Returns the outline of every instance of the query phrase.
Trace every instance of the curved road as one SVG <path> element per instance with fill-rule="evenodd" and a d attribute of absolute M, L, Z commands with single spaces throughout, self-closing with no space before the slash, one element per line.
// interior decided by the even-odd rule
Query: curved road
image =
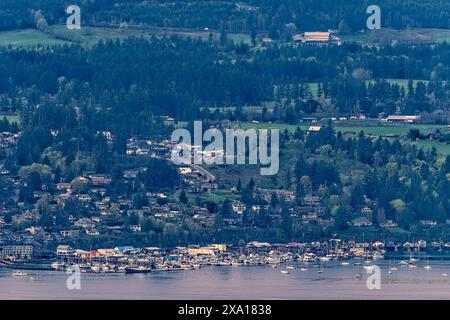
<path fill-rule="evenodd" d="M 198 171 L 208 179 L 208 181 L 213 182 L 215 181 L 216 177 L 211 173 L 202 167 L 196 164 L 189 164 L 190 167 Z"/>

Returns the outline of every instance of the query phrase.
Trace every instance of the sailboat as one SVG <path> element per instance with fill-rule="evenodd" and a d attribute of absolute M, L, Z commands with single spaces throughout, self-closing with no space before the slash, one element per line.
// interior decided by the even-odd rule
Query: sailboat
<path fill-rule="evenodd" d="M 389 271 L 391 271 L 391 273 L 395 271 L 398 271 L 398 267 L 395 266 L 395 261 L 394 259 L 392 266 L 390 266 Z"/>
<path fill-rule="evenodd" d="M 323 265 L 321 260 L 321 264 L 320 262 L 318 273 L 320 274 L 324 272 L 323 269 Z"/>
<path fill-rule="evenodd" d="M 425 270 L 428 271 L 432 269 L 433 268 L 429 265 L 428 260 L 428 256 L 427 258 L 427 263 L 424 267 Z"/>

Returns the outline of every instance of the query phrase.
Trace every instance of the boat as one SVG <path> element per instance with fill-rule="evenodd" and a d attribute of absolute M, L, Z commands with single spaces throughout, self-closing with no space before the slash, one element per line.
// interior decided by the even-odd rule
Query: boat
<path fill-rule="evenodd" d="M 285 274 L 289 274 L 289 271 L 285 269 L 284 269 L 280 271 L 282 272 L 280 273 Z"/>
<path fill-rule="evenodd" d="M 151 272 L 151 268 L 146 267 L 142 266 L 138 266 L 140 267 L 126 267 L 125 269 L 125 273 L 129 274 L 134 273 L 149 273 Z"/>
<path fill-rule="evenodd" d="M 321 257 L 318 259 L 322 262 L 326 262 L 330 261 L 330 258 L 325 256 L 326 257 Z"/>
<path fill-rule="evenodd" d="M 427 259 L 427 263 L 424 267 L 425 270 L 428 271 L 432 269 L 433 268 L 429 265 L 428 261 L 428 257 Z"/>
<path fill-rule="evenodd" d="M 391 261 L 389 264 L 389 274 L 393 273 L 394 271 L 398 271 L 398 267 L 395 267 L 395 259 L 394 261 L 391 266 Z"/>
<path fill-rule="evenodd" d="M 101 267 L 99 266 L 91 266 L 91 271 L 95 273 L 97 273 L 101 271 Z"/>
<path fill-rule="evenodd" d="M 54 262 L 51 265 L 51 269 L 60 271 L 65 269 L 65 265 L 64 263 Z"/>
<path fill-rule="evenodd" d="M 362 267 L 366 270 L 373 270 L 375 267 L 375 265 L 366 265 Z"/>
<path fill-rule="evenodd" d="M 307 271 L 309 269 L 305 268 L 301 268 L 300 270 L 303 271 Z"/>
<path fill-rule="evenodd" d="M 350 265 L 350 263 L 346 261 L 345 261 L 341 263 L 342 266 L 346 266 Z"/>
<path fill-rule="evenodd" d="M 287 268 L 285 269 L 290 270 L 294 270 L 297 268 L 295 266 L 289 265 L 285 267 Z"/>
<path fill-rule="evenodd" d="M 26 272 L 22 271 L 16 271 L 14 272 L 13 272 L 12 276 L 19 277 L 29 276 L 28 275 Z"/>

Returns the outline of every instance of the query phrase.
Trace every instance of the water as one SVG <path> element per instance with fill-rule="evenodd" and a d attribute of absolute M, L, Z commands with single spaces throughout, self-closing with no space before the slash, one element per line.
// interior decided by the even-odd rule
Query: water
<path fill-rule="evenodd" d="M 423 261 L 417 268 L 401 267 L 392 274 L 388 274 L 389 262 L 377 260 L 376 264 L 381 267 L 381 290 L 367 290 L 366 280 L 369 275 L 363 270 L 361 279 L 356 279 L 355 275 L 362 272 L 351 261 L 351 266 L 343 266 L 337 261 L 324 263 L 323 273 L 317 273 L 319 269 L 307 264 L 308 271 L 291 270 L 289 275 L 279 273 L 282 269 L 265 266 L 204 267 L 198 270 L 148 274 L 81 274 L 81 290 L 67 290 L 66 281 L 69 275 L 63 272 L 41 271 L 28 271 L 29 277 L 13 277 L 11 269 L 0 269 L 0 299 L 167 299 L 450 299 L 450 261 L 432 261 L 432 270 L 426 272 Z M 442 275 L 448 272 L 448 278 Z"/>

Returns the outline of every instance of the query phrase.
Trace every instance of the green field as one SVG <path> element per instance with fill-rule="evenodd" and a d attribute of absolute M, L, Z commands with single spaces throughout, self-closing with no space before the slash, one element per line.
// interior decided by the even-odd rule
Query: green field
<path fill-rule="evenodd" d="M 46 46 L 61 45 L 66 44 L 71 42 L 58 39 L 51 36 L 40 31 L 33 29 L 23 29 L 25 30 L 10 31 L 0 32 L 0 45 L 5 46 L 12 46 L 13 48 L 22 47 L 28 48 L 29 47 Z"/>
<path fill-rule="evenodd" d="M 428 134 L 433 132 L 438 129 L 445 130 L 448 128 L 444 125 L 425 125 L 420 124 L 402 125 L 396 125 L 382 124 L 376 120 L 363 120 L 361 121 L 347 121 L 338 123 L 334 127 L 336 131 L 358 133 L 362 131 L 367 134 L 378 136 L 406 135 L 411 129 L 419 129 L 424 134 Z M 255 128 L 256 129 L 278 129 L 281 131 L 287 130 L 290 132 L 294 132 L 298 126 L 303 130 L 307 130 L 311 125 L 308 124 L 296 125 L 273 123 L 241 123 L 237 126 L 243 129 Z M 313 124 L 317 126 L 321 124 Z"/>
<path fill-rule="evenodd" d="M 390 44 L 394 42 L 405 43 L 437 43 L 446 41 L 450 43 L 450 30 L 444 29 L 431 29 L 421 28 L 406 30 L 396 30 L 387 28 L 383 28 L 379 30 L 367 30 L 361 33 L 341 36 L 342 40 L 351 42 L 355 42 L 367 44 Z"/>
<path fill-rule="evenodd" d="M 234 194 L 232 193 L 228 190 L 222 189 L 217 190 L 212 192 L 208 192 L 203 195 L 202 198 L 205 201 L 218 202 L 222 202 L 227 199 L 232 200 L 237 200 L 240 198 L 239 194 Z"/>
<path fill-rule="evenodd" d="M 18 115 L 0 115 L 0 119 L 3 120 L 3 118 L 6 118 L 10 123 L 14 123 L 13 122 L 19 123 L 20 120 Z"/>
<path fill-rule="evenodd" d="M 429 134 L 435 132 L 438 128 L 442 131 L 448 130 L 446 125 L 428 125 L 422 124 L 400 125 L 395 125 L 383 124 L 376 120 L 364 120 L 362 121 L 348 121 L 336 124 L 334 127 L 336 131 L 344 133 L 352 133 L 357 134 L 361 132 L 361 131 L 368 135 L 386 137 L 390 137 L 403 136 L 408 134 L 409 130 L 414 129 L 418 129 L 423 134 Z M 281 124 L 259 123 L 240 123 L 237 127 L 244 129 L 248 129 L 252 128 L 257 129 L 278 129 L 281 131 L 287 130 L 291 133 L 295 131 L 299 127 L 303 130 L 307 130 L 311 125 L 297 125 Z M 440 155 L 450 155 L 450 145 L 436 141 L 422 140 L 413 143 L 426 150 L 430 149 L 434 146 Z"/>
<path fill-rule="evenodd" d="M 125 39 L 129 37 L 141 37 L 150 38 L 151 36 L 178 35 L 184 37 L 201 38 L 206 40 L 211 32 L 217 40 L 221 34 L 213 31 L 203 31 L 175 29 L 168 29 L 151 27 L 145 28 L 135 28 L 131 27 L 119 28 L 111 28 L 84 26 L 79 30 L 68 30 L 65 25 L 51 25 L 44 32 L 34 29 L 29 29 L 0 32 L 0 45 L 6 46 L 30 48 L 28 47 L 47 46 L 70 44 L 79 44 L 90 47 L 96 44 L 101 40 L 120 39 Z M 243 34 L 229 34 L 228 37 L 235 42 L 239 42 L 250 43 L 250 36 Z"/>
<path fill-rule="evenodd" d="M 445 156 L 450 155 L 450 144 L 442 143 L 438 141 L 422 140 L 419 141 L 414 142 L 412 143 L 418 146 L 418 147 L 423 149 L 425 150 L 429 150 L 435 147 L 439 155 Z"/>

